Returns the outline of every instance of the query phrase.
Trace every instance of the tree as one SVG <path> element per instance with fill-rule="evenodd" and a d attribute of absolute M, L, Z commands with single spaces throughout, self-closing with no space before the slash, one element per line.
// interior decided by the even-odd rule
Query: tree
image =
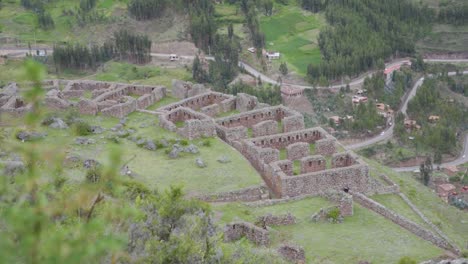
<path fill-rule="evenodd" d="M 424 185 L 428 186 L 433 170 L 432 162 L 430 157 L 427 157 L 425 162 L 420 164 L 420 172 Z"/>
<path fill-rule="evenodd" d="M 197 55 L 194 60 L 192 66 L 192 76 L 195 81 L 201 83 L 208 81 L 208 76 L 205 70 L 204 70 L 198 55 Z"/>
<path fill-rule="evenodd" d="M 439 164 L 439 166 L 442 162 L 442 153 L 440 151 L 436 151 L 434 154 L 434 158 L 433 159 L 435 164 Z"/>
<path fill-rule="evenodd" d="M 282 62 L 279 67 L 279 71 L 280 71 L 282 75 L 286 76 L 288 73 L 288 68 L 286 63 L 284 62 Z"/>
<path fill-rule="evenodd" d="M 0 236 L 0 254 L 4 263 L 98 263 L 104 261 L 104 257 L 117 258 L 117 253 L 125 248 L 124 230 L 115 225 L 117 216 L 123 219 L 132 219 L 132 214 L 128 212 L 129 204 L 122 204 L 119 194 L 120 182 L 115 168 L 119 168 L 120 156 L 118 151 L 111 151 L 109 167 L 105 167 L 100 181 L 90 184 L 83 182 L 65 188 L 63 183 L 67 181 L 63 173 L 63 160 L 67 149 L 51 144 L 44 145 L 39 142 L 29 142 L 21 144 L 6 142 L 0 142 L 1 146 L 13 150 L 18 153 L 27 165 L 23 173 L 19 173 L 9 181 L 4 180 L 0 181 L 0 217 L 1 221 Z M 29 130 L 37 130 L 43 117 L 42 100 L 45 93 L 41 87 L 42 79 L 46 71 L 37 63 L 28 60 L 25 66 L 27 75 L 33 87 L 25 94 L 25 100 L 33 106 L 31 111 L 24 120 L 18 120 Z"/>

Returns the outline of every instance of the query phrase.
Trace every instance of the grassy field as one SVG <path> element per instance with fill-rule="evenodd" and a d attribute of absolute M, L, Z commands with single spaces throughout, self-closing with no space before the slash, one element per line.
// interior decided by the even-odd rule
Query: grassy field
<path fill-rule="evenodd" d="M 321 198 L 313 198 L 290 203 L 258 208 L 252 208 L 239 204 L 218 205 L 214 207 L 221 222 L 226 223 L 231 221 L 242 220 L 254 222 L 257 217 L 268 213 L 275 214 L 285 214 L 289 212 L 296 216 L 299 224 L 289 226 L 273 227 L 272 237 L 273 247 L 285 242 L 292 242 L 304 247 L 308 263 L 357 263 L 364 260 L 374 263 L 396 263 L 403 256 L 409 256 L 419 261 L 437 256 L 443 252 L 428 242 L 422 240 L 384 218 L 358 205 L 354 205 L 354 216 L 346 218 L 342 224 L 320 223 L 314 223 L 310 221 L 310 217 L 321 208 L 331 206 L 329 202 Z"/>
<path fill-rule="evenodd" d="M 129 139 L 133 137 L 153 140 L 168 139 L 180 139 L 177 135 L 158 126 L 158 117 L 148 114 L 134 112 L 127 117 L 126 129 L 133 129 L 137 131 L 127 138 L 120 139 L 120 144 L 115 144 L 106 138 L 114 134 L 109 129 L 119 123 L 119 119 L 101 116 L 81 116 L 85 121 L 92 125 L 97 125 L 107 129 L 103 134 L 91 135 L 86 137 L 95 140 L 96 144 L 86 145 L 78 145 L 73 142 L 77 136 L 72 128 L 64 130 L 58 130 L 45 127 L 40 128 L 40 132 L 46 132 L 48 136 L 39 142 L 39 146 L 44 145 L 50 147 L 65 147 L 65 153 L 77 155 L 85 159 L 95 159 L 106 165 L 112 146 L 116 146 L 122 151 L 122 161 L 130 161 L 127 166 L 138 175 L 134 178 L 151 188 L 165 189 L 172 185 L 183 186 L 185 191 L 190 194 L 222 192 L 238 189 L 263 183 L 261 178 L 252 166 L 238 152 L 218 138 L 211 138 L 189 141 L 189 144 L 197 145 L 201 153 L 195 154 L 182 153 L 178 159 L 169 159 L 165 152 L 167 148 L 162 148 L 155 151 L 150 151 L 139 147 Z M 84 180 L 86 170 L 79 166 L 75 168 L 65 169 L 65 175 L 73 182 L 79 182 Z M 21 130 L 21 124 L 14 119 L 5 120 L 3 115 L 3 122 L 14 121 L 15 128 L 3 128 L 10 137 L 10 142 L 18 142 L 14 137 L 16 131 Z M 196 166 L 195 161 L 198 157 L 202 158 L 208 167 L 202 169 Z M 216 160 L 224 155 L 232 161 L 223 165 Z M 209 141 L 210 146 L 206 146 L 205 141 Z M 173 101 L 170 97 L 165 103 Z"/>
<path fill-rule="evenodd" d="M 140 66 L 127 63 L 113 62 L 109 62 L 96 73 L 95 75 L 91 76 L 91 79 L 103 81 L 134 83 L 158 85 L 164 85 L 170 89 L 173 79 L 176 79 L 188 81 L 192 80 L 192 73 L 183 68 L 171 68 L 171 69 L 159 67 L 155 67 L 150 65 L 144 66 Z"/>
<path fill-rule="evenodd" d="M 398 173 L 387 167 L 381 166 L 377 162 L 367 159 L 364 160 L 371 166 L 371 173 L 376 174 L 385 174 L 398 184 L 400 185 L 401 190 L 426 216 L 431 221 L 436 225 L 450 238 L 462 248 L 466 246 L 468 230 L 468 214 L 452 206 L 449 206 L 438 197 L 436 193 L 412 177 L 410 173 Z"/>
<path fill-rule="evenodd" d="M 51 73 L 45 78 L 52 79 L 56 78 L 63 79 L 86 79 L 103 81 L 155 85 L 163 85 L 170 89 L 172 85 L 172 80 L 176 79 L 188 81 L 192 81 L 192 74 L 186 68 L 165 68 L 157 66 L 147 65 L 135 65 L 123 62 L 115 62 L 111 61 L 103 65 L 95 72 L 66 71 L 58 75 L 55 73 Z M 0 85 L 3 84 L 14 81 L 20 83 L 24 80 L 24 73 L 22 68 L 23 62 L 14 60 L 7 60 L 5 65 L 0 65 Z"/>
<path fill-rule="evenodd" d="M 433 26 L 432 31 L 424 38 L 417 42 L 417 50 L 424 52 L 446 52 L 450 51 L 455 52 L 468 52 L 468 25 L 462 26 L 445 25 L 439 24 Z"/>
<path fill-rule="evenodd" d="M 282 60 L 287 62 L 290 70 L 305 76 L 308 64 L 318 64 L 321 60 L 320 50 L 317 45 L 317 39 L 320 29 L 326 24 L 323 15 L 314 14 L 305 11 L 294 4 L 291 4 L 286 6 L 278 5 L 275 6 L 276 13 L 274 13 L 272 17 L 262 16 L 260 20 L 261 31 L 265 33 L 266 39 L 266 49 L 280 52 L 282 56 Z"/>
<path fill-rule="evenodd" d="M 101 15 L 102 19 L 96 22 L 88 23 L 83 26 L 78 25 L 76 16 L 75 15 L 78 11 L 79 1 L 71 0 L 60 0 L 46 5 L 46 9 L 51 15 L 55 23 L 55 28 L 50 30 L 43 30 L 38 27 L 37 17 L 32 11 L 24 9 L 21 5 L 19 0 L 11 0 L 9 1 L 3 1 L 3 6 L 0 10 L 0 37 L 14 38 L 26 44 L 42 43 L 50 45 L 57 43 L 73 41 L 79 42 L 83 44 L 96 43 L 101 43 L 110 38 L 115 30 L 125 28 L 133 32 L 148 35 L 153 42 L 177 40 L 182 35 L 187 26 L 186 19 L 173 14 L 168 14 L 156 20 L 146 21 L 137 21 L 129 17 L 127 11 L 127 4 L 128 0 L 98 0 L 94 10 Z"/>

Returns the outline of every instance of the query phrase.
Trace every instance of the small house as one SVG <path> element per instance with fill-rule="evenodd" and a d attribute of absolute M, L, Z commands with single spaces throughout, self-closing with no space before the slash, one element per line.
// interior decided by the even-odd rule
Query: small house
<path fill-rule="evenodd" d="M 299 88 L 295 88 L 290 86 L 284 85 L 281 88 L 281 93 L 283 97 L 298 97 L 303 95 L 303 90 L 305 89 Z"/>
<path fill-rule="evenodd" d="M 459 171 L 457 167 L 455 166 L 446 166 L 444 169 L 444 173 L 445 173 L 449 176 L 453 176 L 457 174 Z"/>
<path fill-rule="evenodd" d="M 352 102 L 355 104 L 364 103 L 368 101 L 368 98 L 364 96 L 353 96 Z"/>
<path fill-rule="evenodd" d="M 443 184 L 441 184 L 437 186 L 437 192 L 439 196 L 440 197 L 446 202 L 448 203 L 448 198 L 454 191 L 455 193 L 456 188 L 454 185 L 447 183 Z"/>
<path fill-rule="evenodd" d="M 265 55 L 269 60 L 273 60 L 280 59 L 280 53 L 278 52 L 266 52 L 266 55 Z"/>

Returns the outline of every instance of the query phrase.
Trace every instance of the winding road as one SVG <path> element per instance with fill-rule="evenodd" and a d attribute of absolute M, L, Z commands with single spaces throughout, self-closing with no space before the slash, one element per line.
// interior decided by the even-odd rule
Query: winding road
<path fill-rule="evenodd" d="M 394 129 L 394 121 L 392 125 L 383 131 L 379 135 L 361 142 L 352 144 L 346 146 L 347 149 L 355 150 L 369 146 L 392 138 Z M 279 83 L 268 76 L 258 71 L 251 66 L 239 60 L 239 67 L 241 67 L 250 74 L 261 78 L 263 82 L 269 83 L 275 85 Z M 468 133 L 465 135 L 463 151 L 457 159 L 453 161 L 441 164 L 441 167 L 459 165 L 468 162 Z M 433 76 L 421 77 L 414 85 L 405 100 L 400 110 L 405 116 L 407 110 L 408 102 L 415 96 L 418 89 L 423 83 L 426 78 L 430 78 Z M 29 53 L 29 49 L 19 48 L 0 48 L 0 55 L 19 58 L 24 57 Z M 286 85 L 291 87 L 305 89 L 310 89 L 314 88 L 321 89 L 338 89 L 346 84 L 340 84 L 318 87 L 288 83 L 283 82 L 282 85 Z M 468 59 L 424 59 L 425 62 L 436 62 L 459 63 L 468 63 Z M 348 85 L 353 86 L 363 83 L 366 77 L 370 76 L 375 72 L 370 72 L 352 80 Z M 409 59 L 400 59 L 386 64 L 385 63 L 386 68 L 409 63 Z M 415 166 L 413 167 L 408 167 L 392 168 L 398 172 L 418 170 L 420 166 Z M 155 53 L 151 53 L 151 57 L 164 58 L 168 58 L 170 54 Z M 192 60 L 196 57 L 193 55 L 179 55 L 180 58 Z M 54 51 L 49 48 L 42 48 L 41 51 L 46 51 L 49 55 Z M 210 60 L 214 60 L 215 57 L 207 56 L 206 59 Z M 448 76 L 452 76 L 456 74 L 455 72 L 450 72 Z M 468 71 L 464 71 L 462 74 L 468 74 Z"/>

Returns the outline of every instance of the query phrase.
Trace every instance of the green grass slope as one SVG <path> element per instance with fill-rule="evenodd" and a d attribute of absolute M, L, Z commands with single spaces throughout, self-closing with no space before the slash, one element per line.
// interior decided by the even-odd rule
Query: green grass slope
<path fill-rule="evenodd" d="M 345 218 L 342 224 L 322 223 L 315 223 L 310 221 L 310 217 L 321 208 L 331 206 L 329 202 L 321 198 L 312 198 L 299 201 L 259 208 L 253 208 L 238 204 L 219 205 L 214 207 L 222 223 L 238 220 L 254 222 L 257 217 L 268 213 L 277 214 L 285 214 L 289 212 L 297 217 L 298 224 L 289 226 L 273 227 L 272 238 L 272 248 L 284 242 L 293 242 L 305 248 L 307 263 L 357 263 L 364 260 L 374 263 L 397 263 L 402 256 L 409 256 L 419 261 L 439 256 L 443 251 L 430 243 L 423 240 L 381 216 L 358 205 L 354 205 L 354 216 Z"/>
<path fill-rule="evenodd" d="M 277 51 L 281 52 L 282 60 L 286 61 L 290 69 L 302 75 L 305 75 L 308 64 L 318 64 L 321 60 L 321 55 L 317 43 L 317 38 L 321 28 L 326 24 L 323 15 L 315 14 L 305 11 L 296 5 L 292 4 L 285 6 L 279 5 L 274 6 L 276 11 L 271 17 L 261 16 L 260 23 L 261 30 L 265 33 L 267 50 Z"/>

